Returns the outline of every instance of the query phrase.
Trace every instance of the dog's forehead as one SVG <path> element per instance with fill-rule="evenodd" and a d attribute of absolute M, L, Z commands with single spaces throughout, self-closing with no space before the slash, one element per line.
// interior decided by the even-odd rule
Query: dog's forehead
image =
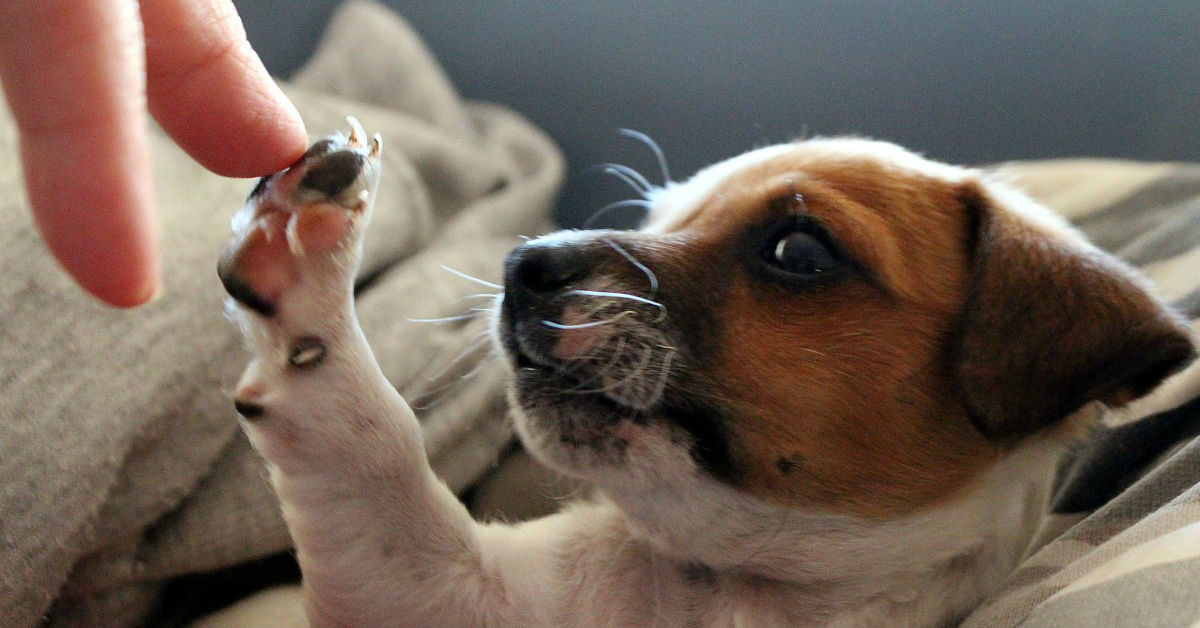
<path fill-rule="evenodd" d="M 646 232 L 655 233 L 669 231 L 691 218 L 704 205 L 704 200 L 710 197 L 735 174 L 753 166 L 759 165 L 794 151 L 794 144 L 780 144 L 748 152 L 705 168 L 685 182 L 672 184 L 653 193 L 650 200 L 654 203 L 651 213 L 642 230 Z"/>
<path fill-rule="evenodd" d="M 781 192 L 771 186 L 772 181 L 781 178 L 802 181 L 807 174 L 837 172 L 843 177 L 853 176 L 856 170 L 872 169 L 876 173 L 885 173 L 894 180 L 922 180 L 934 186 L 954 186 L 969 180 L 981 181 L 997 203 L 997 208 L 1045 235 L 1072 245 L 1091 248 L 1083 237 L 1063 217 L 1045 208 L 1002 182 L 988 179 L 981 171 L 937 162 L 888 142 L 858 138 L 821 138 L 770 146 L 751 151 L 701 170 L 689 180 L 662 188 L 652 195 L 653 208 L 642 230 L 649 233 L 662 233 L 677 229 L 713 204 L 710 200 L 731 191 L 751 195 Z"/>
<path fill-rule="evenodd" d="M 771 179 L 792 174 L 799 179 L 818 171 L 835 167 L 849 175 L 859 166 L 872 166 L 885 169 L 897 177 L 917 177 L 930 181 L 952 184 L 962 181 L 968 174 L 968 170 L 928 160 L 893 144 L 872 140 L 850 138 L 809 140 L 775 145 L 751 151 L 701 170 L 688 181 L 663 188 L 652 196 L 654 207 L 642 230 L 649 232 L 666 232 L 686 223 L 705 207 L 710 199 L 729 192 L 736 181 L 742 189 L 738 193 L 751 195 L 775 191 L 769 187 L 757 186 L 753 183 L 766 183 Z"/>

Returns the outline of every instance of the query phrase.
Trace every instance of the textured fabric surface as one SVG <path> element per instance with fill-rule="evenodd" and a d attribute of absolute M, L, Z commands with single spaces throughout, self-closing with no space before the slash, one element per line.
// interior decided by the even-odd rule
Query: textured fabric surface
<path fill-rule="evenodd" d="M 0 625 L 127 625 L 137 623 L 151 605 L 162 582 L 173 576 L 230 565 L 288 548 L 288 537 L 261 465 L 238 431 L 230 394 L 248 357 L 235 330 L 223 316 L 223 293 L 215 274 L 215 261 L 229 234 L 229 218 L 245 197 L 251 182 L 219 178 L 199 168 L 156 129 L 152 138 L 162 229 L 166 291 L 164 299 L 134 312 L 113 311 L 88 300 L 59 270 L 36 236 L 22 189 L 13 124 L 5 112 L 0 114 L 0 355 Z M 490 466 L 512 437 L 501 407 L 496 364 L 484 359 L 482 319 L 466 319 L 438 325 L 408 320 L 460 315 L 487 302 L 473 295 L 489 289 L 445 271 L 441 265 L 495 281 L 503 254 L 524 235 L 542 232 L 563 171 L 561 157 L 547 138 L 519 117 L 499 107 L 462 102 L 414 33 L 388 11 L 367 2 L 350 2 L 341 9 L 313 60 L 285 87 L 315 137 L 344 129 L 348 113 L 385 138 L 384 177 L 368 237 L 358 311 L 385 373 L 411 399 L 418 398 L 431 460 L 453 489 L 462 489 Z"/>
<path fill-rule="evenodd" d="M 1194 364 L 1125 410 L 1106 412 L 1103 428 L 1066 469 L 1037 542 L 1003 588 L 964 620 L 964 626 L 1180 626 L 1200 623 L 1200 438 L 1200 364 Z M 1003 174 L 1070 218 L 1094 241 L 1145 271 L 1163 298 L 1200 325 L 1200 166 L 1074 160 L 1013 164 L 1000 169 Z"/>

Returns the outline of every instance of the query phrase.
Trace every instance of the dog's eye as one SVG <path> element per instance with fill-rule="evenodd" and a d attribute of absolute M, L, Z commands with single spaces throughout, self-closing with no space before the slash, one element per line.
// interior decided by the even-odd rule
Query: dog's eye
<path fill-rule="evenodd" d="M 776 242 L 770 256 L 770 261 L 780 269 L 797 275 L 814 276 L 835 269 L 843 263 L 841 257 L 814 234 L 804 231 L 795 231 L 785 235 Z"/>

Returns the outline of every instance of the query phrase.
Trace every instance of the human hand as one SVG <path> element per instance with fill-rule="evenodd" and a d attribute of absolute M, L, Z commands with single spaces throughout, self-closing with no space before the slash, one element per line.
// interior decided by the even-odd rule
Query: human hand
<path fill-rule="evenodd" d="M 245 177 L 264 174 L 288 166 L 304 152 L 308 140 L 299 114 L 274 83 L 249 43 L 231 0 L 0 0 L 0 80 L 18 128 L 26 187 L 36 223 L 51 252 L 84 289 L 112 306 L 131 307 L 147 302 L 161 290 L 151 168 L 144 117 L 146 109 L 188 154 L 216 174 Z"/>

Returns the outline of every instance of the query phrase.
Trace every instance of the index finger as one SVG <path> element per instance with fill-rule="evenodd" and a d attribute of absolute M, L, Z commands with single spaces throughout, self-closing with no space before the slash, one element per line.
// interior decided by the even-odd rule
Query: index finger
<path fill-rule="evenodd" d="M 300 157 L 308 142 L 300 115 L 271 78 L 246 39 L 244 29 L 231 0 L 157 0 L 141 3 L 140 9 L 145 29 L 149 110 L 181 147 L 210 170 L 228 176 L 256 176 L 284 168 Z"/>
<path fill-rule="evenodd" d="M 140 23 L 135 3 L 100 0 L 20 0 L 0 2 L 0 80 L 18 128 L 26 187 L 35 220 L 51 252 L 85 289 L 109 304 L 126 307 L 150 300 L 158 288 L 157 236 L 152 214 L 153 198 L 144 117 L 144 93 Z"/>

